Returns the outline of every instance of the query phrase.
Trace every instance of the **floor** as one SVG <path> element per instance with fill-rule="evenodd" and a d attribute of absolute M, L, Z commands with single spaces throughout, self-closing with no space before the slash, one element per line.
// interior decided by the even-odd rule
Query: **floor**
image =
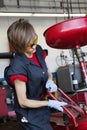
<path fill-rule="evenodd" d="M 23 130 L 18 122 L 19 121 L 7 121 L 9 122 L 0 123 L 0 130 Z"/>

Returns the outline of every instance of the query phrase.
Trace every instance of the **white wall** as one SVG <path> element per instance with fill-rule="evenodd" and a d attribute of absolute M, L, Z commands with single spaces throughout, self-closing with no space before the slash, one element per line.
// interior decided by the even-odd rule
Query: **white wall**
<path fill-rule="evenodd" d="M 38 42 L 44 49 L 48 49 L 48 55 L 46 59 L 48 65 L 51 72 L 55 72 L 59 66 L 59 65 L 63 65 L 61 63 L 60 54 L 63 50 L 64 51 L 64 54 L 67 55 L 68 63 L 70 63 L 68 62 L 72 63 L 72 59 L 70 55 L 70 51 L 68 50 L 64 50 L 55 49 L 51 48 L 46 44 L 45 39 L 43 35 L 44 31 L 49 27 L 55 24 L 57 24 L 55 23 L 63 20 L 59 19 L 61 20 L 54 18 L 25 18 L 28 19 L 30 22 L 34 27 L 39 38 L 39 42 Z M 9 48 L 7 38 L 7 29 L 12 22 L 20 18 L 16 17 L 0 17 L 0 53 L 5 52 L 9 52 Z M 0 78 L 3 77 L 3 74 L 5 66 L 7 66 L 9 64 L 9 60 L 7 59 L 0 59 Z M 85 46 L 85 52 L 86 50 L 87 46 L 86 48 Z"/>
<path fill-rule="evenodd" d="M 6 31 L 8 27 L 8 19 L 6 18 L 1 18 L 0 16 L 0 53 L 6 52 L 10 50 L 9 49 L 7 41 Z M 7 59 L 0 59 L 0 78 L 4 78 L 3 77 L 4 68 L 9 64 L 9 60 Z"/>

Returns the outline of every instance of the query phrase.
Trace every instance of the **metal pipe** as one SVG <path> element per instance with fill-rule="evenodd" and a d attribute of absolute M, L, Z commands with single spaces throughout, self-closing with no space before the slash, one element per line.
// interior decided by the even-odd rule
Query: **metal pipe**
<path fill-rule="evenodd" d="M 0 53 L 0 59 L 11 58 L 13 58 L 15 54 L 14 52 L 3 52 L 5 53 Z"/>
<path fill-rule="evenodd" d="M 19 8 L 20 7 L 20 3 L 19 0 L 17 0 L 17 7 Z"/>
<path fill-rule="evenodd" d="M 69 5 L 69 1 L 67 0 L 67 7 L 68 19 L 70 18 L 70 14 Z"/>

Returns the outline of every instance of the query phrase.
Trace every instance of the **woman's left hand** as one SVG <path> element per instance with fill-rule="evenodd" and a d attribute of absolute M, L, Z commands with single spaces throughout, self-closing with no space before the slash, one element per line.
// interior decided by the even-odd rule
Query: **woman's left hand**
<path fill-rule="evenodd" d="M 46 87 L 48 90 L 48 91 L 52 92 L 56 92 L 57 90 L 57 86 L 54 82 L 53 80 L 49 79 L 48 79 L 46 83 Z"/>

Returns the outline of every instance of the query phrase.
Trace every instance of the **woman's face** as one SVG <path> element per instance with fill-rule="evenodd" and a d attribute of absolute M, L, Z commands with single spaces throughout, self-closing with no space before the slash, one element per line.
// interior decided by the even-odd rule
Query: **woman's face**
<path fill-rule="evenodd" d="M 36 52 L 36 48 L 38 40 L 38 37 L 36 37 L 30 41 L 32 42 L 30 43 L 26 46 L 25 53 L 29 54 L 30 55 L 31 55 Z"/>

